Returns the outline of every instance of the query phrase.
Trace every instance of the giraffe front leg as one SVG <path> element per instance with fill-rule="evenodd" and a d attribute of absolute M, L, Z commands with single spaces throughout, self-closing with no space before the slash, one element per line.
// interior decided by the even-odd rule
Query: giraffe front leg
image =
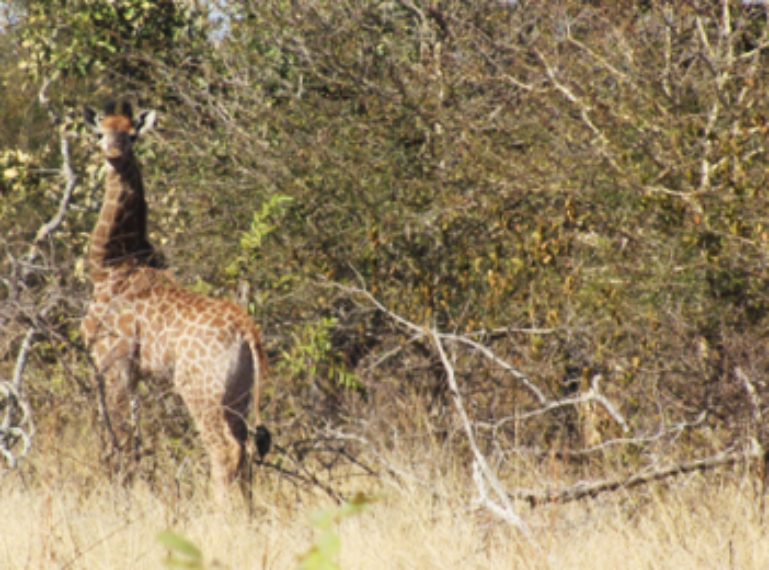
<path fill-rule="evenodd" d="M 135 438 L 138 421 L 138 412 L 139 406 L 138 397 L 135 392 L 138 383 L 138 379 L 133 361 L 131 343 L 126 340 L 118 343 L 110 352 L 110 356 L 102 373 L 105 386 L 107 411 L 112 421 L 113 428 L 120 434 L 121 445 L 128 446 L 130 441 Z M 135 443 L 130 446 L 135 448 Z"/>
<path fill-rule="evenodd" d="M 138 404 L 133 397 L 126 413 L 126 391 L 115 389 L 121 384 L 121 380 L 113 377 L 115 370 L 111 369 L 103 372 L 97 369 L 93 373 L 93 380 L 97 389 L 97 397 L 99 416 L 108 441 L 102 451 L 102 459 L 113 475 L 118 475 L 121 480 L 125 481 L 131 478 L 134 470 L 129 463 L 138 463 L 139 453 L 138 445 L 140 441 L 135 437 L 138 426 Z M 133 461 L 127 460 L 127 451 L 132 450 Z"/>
<path fill-rule="evenodd" d="M 135 344 L 128 338 L 106 333 L 103 326 L 99 334 L 83 335 L 86 342 L 90 342 L 89 351 L 93 368 L 93 378 L 97 391 L 100 417 L 110 443 L 105 447 L 103 459 L 113 473 L 120 474 L 123 479 L 130 479 L 138 461 L 140 440 L 136 437 L 138 425 L 138 402 L 132 393 L 137 381 L 135 372 L 133 355 Z M 128 458 L 127 453 L 131 454 L 133 461 Z"/>
<path fill-rule="evenodd" d="M 124 423 L 121 419 L 127 409 L 128 393 L 132 391 L 137 381 L 134 372 L 134 359 L 137 347 L 136 341 L 126 334 L 120 333 L 105 315 L 97 311 L 91 306 L 81 323 L 81 334 L 89 356 L 89 363 L 92 368 L 92 378 L 99 395 L 98 403 L 103 420 L 115 428 Z"/>

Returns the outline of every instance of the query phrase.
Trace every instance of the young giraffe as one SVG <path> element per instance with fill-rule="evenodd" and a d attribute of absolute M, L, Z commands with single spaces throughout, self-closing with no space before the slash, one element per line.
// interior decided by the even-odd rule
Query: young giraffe
<path fill-rule="evenodd" d="M 259 455 L 267 454 L 270 443 L 270 434 L 261 424 L 259 403 L 266 362 L 258 331 L 246 313 L 233 303 L 200 295 L 180 288 L 166 272 L 160 269 L 146 232 L 146 205 L 138 163 L 132 152 L 133 141 L 154 124 L 154 113 L 142 113 L 134 122 L 129 105 L 108 105 L 105 116 L 96 122 L 96 113 L 89 109 L 83 115 L 98 131 L 107 163 L 106 192 L 97 223 L 92 233 L 89 268 L 94 290 L 86 315 L 81 324 L 81 334 L 106 387 L 110 413 L 119 415 L 127 394 L 136 388 L 140 375 L 171 379 L 194 419 L 211 460 L 211 475 L 217 497 L 223 500 L 231 484 L 245 464 L 246 423 L 252 387 L 254 392 L 254 412 L 257 422 L 256 445 Z"/>

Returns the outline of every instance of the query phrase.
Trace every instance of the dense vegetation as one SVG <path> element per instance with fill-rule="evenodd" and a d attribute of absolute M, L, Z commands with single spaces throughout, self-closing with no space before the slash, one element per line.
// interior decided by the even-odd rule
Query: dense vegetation
<path fill-rule="evenodd" d="M 0 265 L 0 377 L 11 382 L 22 352 L 27 364 L 15 379 L 40 431 L 69 429 L 80 435 L 97 421 L 94 387 L 77 329 L 90 290 L 83 262 L 103 190 L 101 163 L 77 110 L 117 96 L 158 111 L 161 127 L 138 147 L 150 204 L 151 239 L 161 248 L 180 282 L 212 295 L 237 296 L 261 325 L 269 352 L 273 378 L 266 394 L 268 418 L 288 454 L 335 439 L 348 458 L 414 436 L 442 440 L 449 455 L 469 455 L 468 432 L 505 482 L 543 457 L 557 456 L 568 469 L 628 474 L 650 465 L 684 462 L 765 443 L 761 424 L 769 365 L 769 242 L 768 199 L 769 38 L 766 8 L 737 2 L 502 2 L 498 0 L 292 2 L 252 0 L 218 2 L 211 14 L 168 0 L 64 0 L 3 3 L 6 19 L 0 38 L 0 231 L 4 252 Z M 150 478 L 164 455 L 180 459 L 197 447 L 181 404 L 162 386 L 161 397 L 147 397 L 145 422 L 161 426 L 146 445 L 143 476 Z M 22 442 L 8 431 L 0 433 L 6 447 L 18 454 Z M 64 204 L 63 216 L 50 231 L 40 231 Z M 446 380 L 455 379 L 461 400 Z"/>

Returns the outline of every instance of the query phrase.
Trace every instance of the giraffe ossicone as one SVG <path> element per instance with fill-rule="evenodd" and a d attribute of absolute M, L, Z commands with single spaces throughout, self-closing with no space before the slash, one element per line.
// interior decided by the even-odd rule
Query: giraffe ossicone
<path fill-rule="evenodd" d="M 89 268 L 94 293 L 81 324 L 81 334 L 99 375 L 104 379 L 109 413 L 120 416 L 128 406 L 127 397 L 136 387 L 140 377 L 172 380 L 195 422 L 210 459 L 212 480 L 217 497 L 223 498 L 245 466 L 248 411 L 253 407 L 257 428 L 255 437 L 257 450 L 262 456 L 269 450 L 270 434 L 261 423 L 259 401 L 266 370 L 266 361 L 259 332 L 246 312 L 232 302 L 208 297 L 184 289 L 166 272 L 147 236 L 147 208 L 141 174 L 132 146 L 138 136 L 152 127 L 155 121 L 155 112 L 142 112 L 134 120 L 129 104 L 107 105 L 103 117 L 88 108 L 84 110 L 84 119 L 97 130 L 106 162 L 106 191 L 98 219 L 91 236 Z"/>

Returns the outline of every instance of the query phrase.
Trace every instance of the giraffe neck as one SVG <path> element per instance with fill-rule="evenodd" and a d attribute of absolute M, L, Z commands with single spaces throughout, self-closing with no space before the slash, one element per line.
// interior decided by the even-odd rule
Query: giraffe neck
<path fill-rule="evenodd" d="M 132 153 L 117 168 L 107 162 L 106 191 L 100 214 L 91 237 L 91 248 L 89 258 L 89 266 L 94 282 L 106 278 L 110 267 L 129 261 L 138 264 L 150 264 L 154 251 L 147 237 L 147 208 L 139 165 Z"/>

